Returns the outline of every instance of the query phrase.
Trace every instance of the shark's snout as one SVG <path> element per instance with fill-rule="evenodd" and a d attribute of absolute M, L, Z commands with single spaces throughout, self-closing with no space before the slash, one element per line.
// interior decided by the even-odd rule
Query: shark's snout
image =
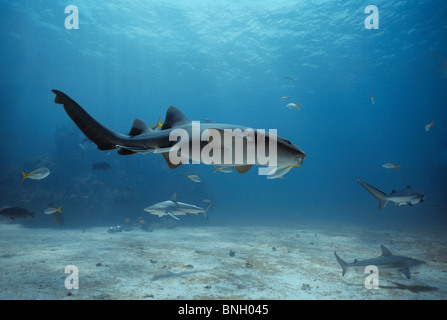
<path fill-rule="evenodd" d="M 303 151 L 299 150 L 299 154 L 296 158 L 297 164 L 299 165 L 303 165 L 301 164 L 305 161 L 304 160 L 307 156 Z"/>

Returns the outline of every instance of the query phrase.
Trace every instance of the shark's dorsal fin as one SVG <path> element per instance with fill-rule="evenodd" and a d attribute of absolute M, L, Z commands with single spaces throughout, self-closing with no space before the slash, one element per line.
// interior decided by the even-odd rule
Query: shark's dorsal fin
<path fill-rule="evenodd" d="M 139 119 L 135 119 L 133 123 L 132 127 L 128 135 L 131 136 L 136 136 L 141 134 L 144 133 L 150 132 L 150 130 L 148 126 L 141 120 Z"/>
<path fill-rule="evenodd" d="M 186 124 L 191 122 L 179 109 L 173 106 L 170 106 L 167 111 L 166 116 L 166 118 L 161 129 L 162 130 L 170 129 L 170 128 Z"/>
<path fill-rule="evenodd" d="M 387 248 L 382 245 L 381 246 L 382 252 L 382 256 L 386 257 L 388 256 L 392 256 L 392 254 Z"/>
<path fill-rule="evenodd" d="M 175 192 L 170 198 L 169 200 L 176 202 L 177 202 L 177 196 L 178 192 Z"/>

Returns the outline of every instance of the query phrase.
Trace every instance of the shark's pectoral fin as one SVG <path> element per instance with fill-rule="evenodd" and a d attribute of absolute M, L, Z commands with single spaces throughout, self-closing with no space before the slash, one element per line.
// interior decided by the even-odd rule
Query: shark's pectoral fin
<path fill-rule="evenodd" d="M 386 200 L 379 200 L 379 210 L 381 210 L 387 205 L 388 201 Z"/>
<path fill-rule="evenodd" d="M 174 215 L 168 211 L 165 212 L 173 218 L 177 220 L 181 220 L 178 218 Z"/>
<path fill-rule="evenodd" d="M 169 157 L 169 153 L 162 153 L 162 154 L 168 165 L 171 169 L 174 169 L 180 166 L 182 163 L 180 162 L 177 164 L 172 163 Z"/>
<path fill-rule="evenodd" d="M 406 276 L 409 280 L 411 277 L 411 276 L 409 268 L 404 268 L 402 269 L 397 270 L 401 272 Z"/>
<path fill-rule="evenodd" d="M 241 174 L 245 173 L 251 169 L 252 165 L 245 165 L 241 166 L 235 166 L 233 167 L 237 172 Z"/>
<path fill-rule="evenodd" d="M 146 154 L 154 151 L 154 149 L 153 148 L 135 147 L 131 147 L 118 145 L 115 147 L 119 148 L 118 153 L 118 154 L 123 155 L 129 155 L 137 153 L 144 154 Z"/>

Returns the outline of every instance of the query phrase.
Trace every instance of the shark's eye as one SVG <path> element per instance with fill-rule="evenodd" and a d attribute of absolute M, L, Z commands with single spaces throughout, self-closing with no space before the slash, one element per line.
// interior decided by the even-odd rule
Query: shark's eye
<path fill-rule="evenodd" d="M 290 145 L 292 143 L 288 140 L 283 139 L 285 140 L 284 141 L 285 143 Z"/>

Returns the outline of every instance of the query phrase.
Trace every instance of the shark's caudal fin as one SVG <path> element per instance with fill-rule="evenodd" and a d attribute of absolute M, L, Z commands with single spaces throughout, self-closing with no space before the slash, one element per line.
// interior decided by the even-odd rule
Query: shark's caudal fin
<path fill-rule="evenodd" d="M 348 264 L 344 261 L 337 255 L 335 250 L 334 249 L 334 254 L 338 262 L 342 268 L 343 272 L 342 270 L 342 276 L 344 276 L 348 268 Z"/>
<path fill-rule="evenodd" d="M 54 100 L 56 104 L 63 104 L 66 112 L 78 127 L 90 140 L 96 144 L 99 150 L 109 150 L 116 149 L 116 145 L 121 145 L 124 136 L 109 129 L 102 125 L 92 117 L 78 104 L 68 96 L 62 92 L 57 90 L 51 90 L 56 96 Z"/>
<path fill-rule="evenodd" d="M 215 202 L 215 200 L 213 200 L 205 209 L 203 213 L 205 217 L 206 218 L 208 219 L 207 213 L 208 211 L 212 206 Z"/>
<path fill-rule="evenodd" d="M 387 196 L 385 193 L 371 186 L 359 179 L 357 179 L 358 184 L 359 183 L 369 192 L 377 199 L 379 200 L 379 210 L 383 209 L 387 204 L 388 203 Z"/>

